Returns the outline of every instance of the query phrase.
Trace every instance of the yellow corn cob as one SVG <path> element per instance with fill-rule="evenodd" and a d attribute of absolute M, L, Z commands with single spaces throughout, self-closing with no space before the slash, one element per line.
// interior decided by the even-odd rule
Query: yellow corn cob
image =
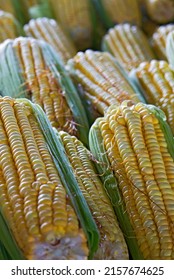
<path fill-rule="evenodd" d="M 173 132 L 174 132 L 174 105 L 173 101 L 174 95 L 174 71 L 167 62 L 163 61 L 159 61 L 153 60 L 149 63 L 149 62 L 142 63 L 137 69 L 137 70 L 136 74 L 141 85 L 144 90 L 144 94 L 146 99 L 148 103 L 153 104 L 157 106 L 165 112 L 168 122 L 169 123 L 171 127 Z"/>
<path fill-rule="evenodd" d="M 63 61 L 65 63 L 66 63 L 68 59 L 74 56 L 76 52 L 75 47 L 71 41 L 66 35 L 62 29 L 56 22 L 55 20 L 46 18 L 39 18 L 35 20 L 34 19 L 30 20 L 30 22 L 24 26 L 24 30 L 27 36 L 36 38 L 37 39 L 45 40 L 47 42 L 55 49 Z"/>
<path fill-rule="evenodd" d="M 108 111 L 106 116 L 100 120 L 99 125 L 109 160 L 116 177 L 126 205 L 126 209 L 135 232 L 139 247 L 145 259 L 174 259 L 174 211 L 173 207 L 174 199 L 174 161 L 169 152 L 165 136 L 158 119 L 147 107 L 145 104 L 141 103 L 131 106 L 125 101 L 118 107 L 112 106 Z"/>
<path fill-rule="evenodd" d="M 149 61 L 154 58 L 154 55 L 151 49 L 147 39 L 145 35 L 139 28 L 135 26 L 131 26 L 130 24 L 119 24 L 109 30 L 109 31 L 104 37 L 103 43 L 104 45 L 105 50 L 109 51 L 119 62 L 125 69 L 129 71 L 138 66 L 141 62 L 145 61 Z"/>
<path fill-rule="evenodd" d="M 66 153 L 69 158 L 72 167 L 81 190 L 89 206 L 98 227 L 100 234 L 100 243 L 99 248 L 94 257 L 96 259 L 128 259 L 128 253 L 126 244 L 122 233 L 120 229 L 115 215 L 113 209 L 101 182 L 94 169 L 94 166 L 91 159 L 91 154 L 76 137 L 72 136 L 65 132 L 60 132 L 61 137 Z"/>
<path fill-rule="evenodd" d="M 54 76 L 54 73 L 50 71 L 47 67 L 43 57 L 41 48 L 37 40 L 30 38 L 24 38 L 20 37 L 13 41 L 13 47 L 18 59 L 20 68 L 23 74 L 28 89 L 31 94 L 31 99 L 34 103 L 38 104 L 43 108 L 49 119 L 51 123 L 55 128 L 65 130 L 74 133 L 76 129 L 74 123 L 72 113 L 68 105 L 63 92 L 60 86 Z"/>
<path fill-rule="evenodd" d="M 0 99 L 0 175 L 0 206 L 3 214 L 16 240 L 18 245 L 27 259 L 72 259 L 87 258 L 88 252 L 85 235 L 79 225 L 78 220 L 69 200 L 49 151 L 48 146 L 32 111 L 28 106 L 6 97 Z"/>
<path fill-rule="evenodd" d="M 174 30 L 174 24 L 169 24 L 167 25 L 158 27 L 157 29 L 152 36 L 152 45 L 154 49 L 154 50 L 157 55 L 159 59 L 163 59 L 167 60 L 166 53 L 166 40 L 169 33 Z"/>
<path fill-rule="evenodd" d="M 11 14 L 15 15 L 14 6 L 13 8 L 12 1 L 10 0 L 1 0 L 0 3 L 0 9 L 6 11 L 4 12 L 9 12 Z"/>
<path fill-rule="evenodd" d="M 55 17 L 57 21 L 64 29 L 68 31 L 75 44 L 77 45 L 78 49 L 83 49 L 88 47 L 91 46 L 92 42 L 92 31 L 93 27 L 92 26 L 90 5 L 90 1 L 86 0 L 81 1 L 73 0 L 50 0 L 50 3 L 54 12 Z"/>
<path fill-rule="evenodd" d="M 1 10 L 0 11 L 0 27 L 1 25 L 0 32 L 0 43 L 7 39 L 13 39 L 17 37 L 18 35 L 17 27 L 16 26 L 15 19 L 12 14 L 5 12 Z"/>
<path fill-rule="evenodd" d="M 148 14 L 151 19 L 158 23 L 166 23 L 172 21 L 174 18 L 174 1 L 172 0 L 145 0 L 146 2 L 145 1 L 147 12 Z"/>
<path fill-rule="evenodd" d="M 121 23 L 128 22 L 133 23 L 139 25 L 141 25 L 141 14 L 139 9 L 139 5 L 137 0 L 123 0 L 125 1 L 119 0 L 100 0 L 102 3 L 103 7 L 106 11 L 109 17 L 115 24 L 117 23 Z"/>
<path fill-rule="evenodd" d="M 83 86 L 85 93 L 86 97 L 93 105 L 98 112 L 103 115 L 105 110 L 112 104 L 120 104 L 124 100 L 128 99 L 134 102 L 138 102 L 139 100 L 135 93 L 134 89 L 133 89 L 124 75 L 120 70 L 119 66 L 115 63 L 112 57 L 109 53 L 104 52 L 100 52 L 89 50 L 85 52 L 79 52 L 72 60 L 74 71 L 73 73 L 77 82 Z"/>

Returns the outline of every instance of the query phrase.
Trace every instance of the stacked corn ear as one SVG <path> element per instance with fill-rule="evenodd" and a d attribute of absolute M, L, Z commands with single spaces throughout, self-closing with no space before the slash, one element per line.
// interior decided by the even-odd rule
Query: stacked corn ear
<path fill-rule="evenodd" d="M 0 87 L 2 95 L 7 95 L 11 94 L 11 97 L 28 97 L 35 103 L 41 106 L 46 113 L 53 127 L 59 130 L 64 130 L 76 135 L 85 143 L 87 143 L 88 133 L 88 121 L 78 94 L 59 57 L 49 44 L 32 38 L 26 38 L 20 37 L 14 40 L 9 40 L 4 42 L 1 47 L 0 62 L 1 83 Z"/>
<path fill-rule="evenodd" d="M 113 28 L 109 29 L 108 33 L 104 36 L 102 44 L 102 49 L 111 53 L 126 70 L 129 71 L 133 69 L 134 68 L 138 67 L 139 64 L 144 61 L 149 61 L 155 58 L 152 50 L 145 35 L 142 31 L 141 29 L 136 26 L 132 26 L 129 24 L 120 24 L 118 25 L 117 25 Z"/>
<path fill-rule="evenodd" d="M 163 60 L 167 60 L 166 53 L 166 42 L 168 34 L 172 31 L 174 31 L 174 24 L 169 24 L 167 25 L 159 26 L 155 31 L 152 36 L 152 45 L 155 53 L 157 54 L 158 58 Z"/>
<path fill-rule="evenodd" d="M 55 20 L 46 18 L 39 18 L 34 20 L 34 19 L 30 20 L 30 22 L 24 26 L 24 30 L 27 36 L 46 41 L 48 43 L 55 49 L 64 63 L 66 63 L 68 59 L 72 57 L 76 54 L 76 50 L 74 45 L 70 38 L 69 38 Z"/>
<path fill-rule="evenodd" d="M 123 235 L 119 227 L 113 208 L 104 188 L 102 183 L 95 169 L 93 156 L 75 136 L 72 136 L 65 132 L 61 131 L 60 136 L 65 149 L 66 155 L 69 159 L 74 173 L 80 188 L 87 202 L 96 223 L 98 227 L 100 234 L 100 240 L 99 247 L 97 251 L 94 256 L 94 259 L 128 259 L 128 253 L 127 246 L 124 239 Z"/>
<path fill-rule="evenodd" d="M 79 187 L 68 159 L 65 155 L 63 145 L 56 135 L 40 106 L 36 105 L 25 99 L 13 99 L 8 97 L 0 98 L 0 132 L 1 136 L 0 151 L 0 169 L 1 175 L 0 186 L 0 218 L 1 224 L 0 241 L 12 259 L 86 259 L 93 256 L 98 246 L 99 234 L 95 223 L 85 199 Z"/>
<path fill-rule="evenodd" d="M 1 25 L 0 32 L 0 43 L 6 40 L 7 39 L 13 39 L 21 35 L 23 35 L 23 33 L 22 29 L 20 25 L 13 15 L 9 13 L 5 12 L 1 10 L 0 11 L 0 27 Z"/>
<path fill-rule="evenodd" d="M 141 89 L 140 90 L 147 102 L 147 103 L 155 105 L 164 111 L 166 115 L 168 123 L 169 123 L 174 134 L 174 101 L 173 103 L 174 97 L 174 71 L 171 67 L 166 61 L 162 61 L 152 60 L 151 62 L 147 62 L 141 63 L 139 67 L 131 74 L 133 80 L 138 83 Z"/>
<path fill-rule="evenodd" d="M 93 107 L 99 114 L 99 115 L 103 115 L 110 105 L 115 104 L 120 104 L 124 100 L 132 100 L 132 102 L 139 102 L 141 96 L 138 95 L 138 91 L 129 80 L 127 74 L 123 69 L 109 53 L 89 50 L 83 52 L 78 52 L 74 58 L 68 62 L 68 67 L 70 72 L 76 83 L 81 85 L 84 93 L 84 97 L 91 103 Z"/>
<path fill-rule="evenodd" d="M 145 0 L 146 8 L 148 14 L 151 19 L 156 22 L 160 24 L 164 24 L 170 22 L 174 20 L 174 1 L 172 0 Z"/>
<path fill-rule="evenodd" d="M 90 148 L 99 161 L 103 160 L 103 166 L 110 164 L 110 168 L 103 168 L 101 164 L 99 169 L 104 181 L 108 178 L 115 188 L 118 197 L 115 201 L 115 212 L 119 208 L 123 219 L 119 219 L 120 225 L 124 225 L 123 233 L 137 242 L 138 246 L 137 254 L 142 255 L 144 259 L 170 259 L 174 259 L 174 212 L 173 208 L 174 200 L 174 145 L 172 133 L 170 128 L 166 121 L 166 117 L 162 111 L 153 105 L 148 105 L 141 103 L 132 105 L 125 101 L 119 106 L 111 106 L 105 116 L 96 120 L 90 131 Z M 130 241 L 129 248 L 132 255 L 135 255 L 134 247 Z M 112 200 L 114 196 L 114 187 L 109 194 Z M 108 173 L 111 168 L 114 175 L 108 177 Z M 114 184 L 113 178 L 115 178 L 117 184 Z M 124 221 L 124 214 L 127 222 Z M 131 235 L 131 226 L 133 230 Z M 95 136 L 100 134 L 100 137 Z"/>
<path fill-rule="evenodd" d="M 102 21 L 107 29 L 118 23 L 122 23 L 127 22 L 137 25 L 141 26 L 141 14 L 139 5 L 138 0 L 123 0 L 125 1 L 119 0 L 92 0 L 100 16 Z"/>
<path fill-rule="evenodd" d="M 74 0 L 65 0 L 67 1 L 61 0 L 57 1 L 57 0 L 42 0 L 38 1 L 39 5 L 38 8 L 33 11 L 33 17 L 44 17 L 42 16 L 49 17 L 57 19 L 56 20 L 62 27 L 70 36 L 78 49 L 78 50 L 82 50 L 91 47 L 93 43 L 94 36 L 94 31 L 97 27 L 96 17 L 95 12 L 91 3 L 91 1 L 87 0 L 80 1 Z M 96 37 L 98 35 L 95 33 Z M 47 6 L 47 9 L 44 7 Z"/>

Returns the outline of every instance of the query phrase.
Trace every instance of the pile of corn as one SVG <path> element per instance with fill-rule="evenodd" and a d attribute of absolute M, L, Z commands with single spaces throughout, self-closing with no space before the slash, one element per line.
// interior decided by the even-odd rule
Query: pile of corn
<path fill-rule="evenodd" d="M 0 259 L 25 260 L 85 260 L 89 259 L 102 260 L 174 260 L 174 80 L 174 1 L 170 0 L 130 0 L 97 0 L 74 1 L 35 0 L 30 1 L 22 0 L 0 0 L 0 192 Z"/>

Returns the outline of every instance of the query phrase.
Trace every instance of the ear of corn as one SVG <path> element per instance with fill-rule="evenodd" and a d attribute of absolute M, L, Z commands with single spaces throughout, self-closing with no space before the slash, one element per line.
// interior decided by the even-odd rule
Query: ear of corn
<path fill-rule="evenodd" d="M 56 1 L 58 0 L 45 0 L 43 1 L 38 1 L 39 5 L 34 7 L 34 10 L 30 10 L 33 14 L 35 18 L 38 17 L 48 17 L 55 18 L 56 20 L 62 27 L 70 36 L 78 49 L 78 50 L 82 50 L 87 48 L 92 47 L 93 41 L 97 35 L 94 31 L 96 27 L 99 23 L 96 20 L 96 14 L 94 14 L 94 10 L 92 4 L 91 6 L 91 1 L 87 0 L 80 1 L 74 0 L 65 0 L 67 1 L 62 0 Z"/>
<path fill-rule="evenodd" d="M 173 0 L 145 0 L 145 1 L 147 12 L 150 18 L 154 21 L 162 24 L 167 23 L 173 20 L 174 18 L 174 4 Z"/>
<path fill-rule="evenodd" d="M 38 41 L 32 38 L 23 38 L 21 37 L 14 40 L 5 42 L 2 47 L 0 67 L 1 71 L 1 92 L 5 95 L 11 94 L 12 97 L 23 97 L 27 91 L 29 96 L 31 96 L 31 100 L 42 107 L 46 113 L 52 125 L 58 129 L 66 130 L 73 134 L 77 134 L 87 145 L 88 122 L 82 104 L 75 88 L 70 78 L 65 70 L 59 57 L 49 45 L 44 42 Z"/>
<path fill-rule="evenodd" d="M 99 127 L 99 123 L 102 122 L 102 118 L 98 118 L 92 126 L 90 130 L 89 136 L 89 140 L 90 150 L 95 157 L 96 158 L 95 165 L 101 177 L 104 187 L 109 198 L 118 219 L 119 224 L 123 233 L 129 249 L 129 251 L 133 259 L 144 259 L 138 247 L 135 235 L 134 230 L 130 222 L 128 215 L 126 211 L 126 207 L 120 190 L 119 189 L 118 182 L 115 176 L 112 168 L 110 164 L 106 149 L 104 143 L 102 135 Z"/>
<path fill-rule="evenodd" d="M 126 70 L 129 71 L 134 68 L 138 66 L 141 62 L 145 61 L 149 61 L 153 59 L 154 57 L 153 51 L 152 51 L 148 42 L 148 40 L 143 32 L 136 26 L 132 26 L 129 24 L 119 24 L 109 30 L 107 34 L 104 36 L 102 44 L 102 49 L 111 53 Z"/>
<path fill-rule="evenodd" d="M 119 190 L 121 191 L 124 202 L 126 206 L 126 211 L 128 215 L 136 237 L 140 251 L 143 255 L 144 259 L 173 259 L 174 255 L 173 236 L 173 225 L 174 217 L 173 212 L 174 190 L 174 179 L 173 175 L 174 169 L 174 160 L 170 152 L 170 147 L 167 142 L 165 133 L 166 129 L 170 131 L 171 145 L 174 144 L 171 132 L 169 126 L 166 127 L 165 119 L 163 119 L 163 113 L 155 109 L 159 113 L 155 114 L 153 108 L 154 107 L 140 103 L 130 106 L 128 102 L 123 102 L 119 107 L 111 106 L 104 118 L 99 121 L 99 126 L 103 141 L 111 167 L 118 182 Z M 160 117 L 163 121 L 158 121 Z"/>
<path fill-rule="evenodd" d="M 174 31 L 174 24 L 167 24 L 169 25 L 164 25 L 157 28 L 155 32 L 153 33 L 152 38 L 152 44 L 153 48 L 159 59 L 167 60 L 166 53 L 166 42 L 168 34 L 172 31 Z"/>
<path fill-rule="evenodd" d="M 173 89 L 173 82 L 174 72 L 170 65 L 167 62 L 163 61 L 159 61 L 153 60 L 150 62 L 145 62 L 141 64 L 140 65 L 132 75 L 136 81 L 140 84 L 141 90 L 147 102 L 148 103 L 156 105 L 158 107 L 164 111 L 167 117 L 167 120 L 170 125 L 173 132 L 174 132 L 174 111 L 173 98 L 174 94 Z"/>
<path fill-rule="evenodd" d="M 13 39 L 19 36 L 24 34 L 20 25 L 17 20 L 16 20 L 12 14 L 5 12 L 1 10 L 0 11 L 0 23 L 1 27 L 0 32 L 0 43 L 6 40 L 7 39 Z"/>
<path fill-rule="evenodd" d="M 138 94 L 137 90 L 128 79 L 128 76 L 123 69 L 109 53 L 89 50 L 85 52 L 79 52 L 73 59 L 69 61 L 69 70 L 76 83 L 81 84 L 86 95 L 86 99 L 90 101 L 93 105 L 97 112 L 103 115 L 104 113 L 111 104 L 118 104 L 124 100 L 128 99 L 134 102 L 138 102 L 141 97 Z"/>
<path fill-rule="evenodd" d="M 99 237 L 96 225 L 92 217 L 91 213 L 74 176 L 73 171 L 69 162 L 65 155 L 62 144 L 55 134 L 48 120 L 40 107 L 24 99 L 16 100 L 5 97 L 0 100 L 1 141 L 0 148 L 0 166 L 1 174 L 0 203 L 0 209 L 2 216 L 1 221 L 2 228 L 0 234 L 0 239 L 8 253 L 9 253 L 13 259 L 14 255 L 10 253 L 16 247 L 6 240 L 9 234 L 6 235 L 7 227 L 8 226 L 25 258 L 30 259 L 86 259 L 88 256 L 88 250 L 86 242 L 86 236 L 90 252 L 89 256 L 92 257 L 98 246 Z M 2 218 L 6 220 L 4 225 Z"/>
<path fill-rule="evenodd" d="M 57 23 L 55 20 L 46 18 L 39 18 L 35 20 L 34 19 L 30 20 L 30 22 L 24 26 L 24 30 L 27 36 L 46 41 L 48 43 L 55 49 L 64 63 L 66 63 L 68 59 L 69 59 L 74 56 L 76 52 L 75 47 L 71 41 L 62 29 Z"/>
<path fill-rule="evenodd" d="M 87 202 L 95 220 L 99 230 L 100 234 L 100 244 L 98 249 L 95 255 L 94 254 L 94 259 L 128 259 L 128 253 L 126 244 L 122 233 L 118 225 L 112 206 L 100 180 L 95 170 L 93 162 L 91 158 L 92 156 L 91 154 L 77 138 L 66 133 L 61 131 L 60 134 L 66 153 L 69 159 L 74 173 L 80 188 Z"/>
<path fill-rule="evenodd" d="M 92 0 L 106 28 L 111 28 L 114 24 L 128 22 L 137 25 L 141 25 L 141 15 L 139 7 L 138 2 L 137 0 L 124 0 L 126 1 L 118 0 Z"/>

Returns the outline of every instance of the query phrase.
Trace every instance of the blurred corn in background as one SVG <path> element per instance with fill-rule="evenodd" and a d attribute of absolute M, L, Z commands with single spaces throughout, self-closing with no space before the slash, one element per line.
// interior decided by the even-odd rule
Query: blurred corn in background
<path fill-rule="evenodd" d="M 12 14 L 8 13 L 9 12 L 5 12 L 1 10 L 0 11 L 0 43 L 6 40 L 7 39 L 13 39 L 19 36 L 24 34 L 22 28 L 19 23 Z"/>
<path fill-rule="evenodd" d="M 75 55 L 76 51 L 76 49 L 72 41 L 64 31 L 57 23 L 54 19 L 43 18 L 39 18 L 37 19 L 33 19 L 29 21 L 29 23 L 24 26 L 24 30 L 27 36 L 46 41 L 47 42 L 55 49 L 64 63 L 66 63 L 68 59 L 69 59 Z"/>
<path fill-rule="evenodd" d="M 102 49 L 111 53 L 123 67 L 125 70 L 129 71 L 138 66 L 141 62 L 145 61 L 149 61 L 155 58 L 155 56 L 145 35 L 140 28 L 136 26 L 132 26 L 129 24 L 120 24 L 118 25 L 117 25 L 113 28 L 109 29 L 108 33 L 104 36 L 102 44 Z"/>

